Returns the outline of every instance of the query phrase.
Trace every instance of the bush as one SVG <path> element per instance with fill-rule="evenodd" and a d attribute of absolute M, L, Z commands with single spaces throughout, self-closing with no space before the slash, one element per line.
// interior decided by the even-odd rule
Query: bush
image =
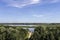
<path fill-rule="evenodd" d="M 55 26 L 57 27 L 45 27 L 47 28 L 40 26 L 36 28 L 35 28 L 34 32 L 30 39 L 28 40 L 60 40 L 60 27 Z"/>
<path fill-rule="evenodd" d="M 24 40 L 28 38 L 27 36 L 28 34 L 28 29 L 25 29 L 18 27 L 6 26 L 0 26 L 0 40 Z"/>

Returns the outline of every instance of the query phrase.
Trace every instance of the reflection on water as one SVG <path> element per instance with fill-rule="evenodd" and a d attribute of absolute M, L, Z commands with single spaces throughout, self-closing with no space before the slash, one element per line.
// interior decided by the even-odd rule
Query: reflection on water
<path fill-rule="evenodd" d="M 29 31 L 34 32 L 34 29 L 36 28 L 29 28 L 28 27 Z"/>
<path fill-rule="evenodd" d="M 36 28 L 22 28 L 25 29 L 29 29 L 30 32 L 34 32 L 34 29 Z"/>

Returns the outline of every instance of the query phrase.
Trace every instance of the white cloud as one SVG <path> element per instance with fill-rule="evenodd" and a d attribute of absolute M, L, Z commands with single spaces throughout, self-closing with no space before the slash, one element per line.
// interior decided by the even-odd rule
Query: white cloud
<path fill-rule="evenodd" d="M 40 2 L 42 0 L 31 0 L 31 3 L 29 4 L 35 4 Z"/>
<path fill-rule="evenodd" d="M 60 0 L 0 0 L 5 3 L 9 6 L 21 8 L 26 6 L 34 4 L 42 3 L 46 4 L 44 3 L 53 3 L 60 2 Z"/>
<path fill-rule="evenodd" d="M 39 17 L 37 18 L 41 17 L 44 17 L 44 15 L 31 15 L 34 17 Z"/>
<path fill-rule="evenodd" d="M 8 6 L 16 7 L 20 8 L 26 6 L 33 4 L 36 4 L 40 2 L 40 0 L 1 0 L 4 2 L 7 4 L 8 4 Z"/>

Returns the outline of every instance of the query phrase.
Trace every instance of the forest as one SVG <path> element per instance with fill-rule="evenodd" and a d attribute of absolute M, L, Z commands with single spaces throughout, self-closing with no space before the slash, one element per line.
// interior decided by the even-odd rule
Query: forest
<path fill-rule="evenodd" d="M 34 29 L 34 32 L 30 32 L 28 28 L 29 26 L 27 26 L 27 27 L 25 26 L 25 27 L 22 26 L 4 26 L 4 25 L 0 25 L 0 40 L 60 40 L 60 24 L 45 24 L 46 25 L 42 24 L 42 25 L 37 25 L 34 27 L 35 29 Z M 26 27 L 26 28 L 25 27 Z M 31 33 L 31 34 L 30 33 Z"/>

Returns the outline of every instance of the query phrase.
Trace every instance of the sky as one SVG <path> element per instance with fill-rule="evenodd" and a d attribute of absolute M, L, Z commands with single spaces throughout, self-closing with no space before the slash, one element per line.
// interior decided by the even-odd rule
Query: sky
<path fill-rule="evenodd" d="M 0 23 L 60 23 L 60 0 L 0 0 Z"/>

